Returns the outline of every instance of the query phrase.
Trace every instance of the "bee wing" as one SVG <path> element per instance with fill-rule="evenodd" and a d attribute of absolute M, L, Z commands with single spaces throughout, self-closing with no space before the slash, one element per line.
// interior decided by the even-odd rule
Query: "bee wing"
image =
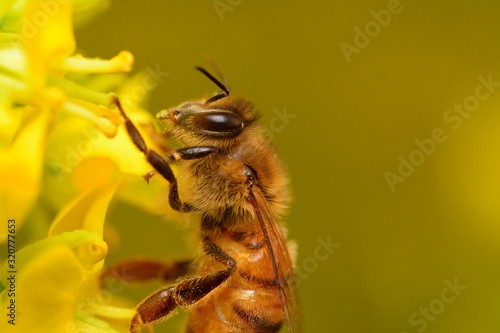
<path fill-rule="evenodd" d="M 293 264 L 286 242 L 282 226 L 274 220 L 262 192 L 258 188 L 254 187 L 249 190 L 249 200 L 259 221 L 262 231 L 264 235 L 267 248 L 270 255 L 274 273 L 277 284 L 280 302 L 284 312 L 285 322 L 290 333 L 298 333 L 302 331 L 301 328 L 300 315 L 298 303 L 298 295 Z"/>

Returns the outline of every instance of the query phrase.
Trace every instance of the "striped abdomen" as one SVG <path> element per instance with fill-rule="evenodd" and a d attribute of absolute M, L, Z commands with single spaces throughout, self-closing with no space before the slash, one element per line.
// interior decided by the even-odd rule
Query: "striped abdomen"
<path fill-rule="evenodd" d="M 204 239 L 218 246 L 236 261 L 237 267 L 229 279 L 213 291 L 193 309 L 190 315 L 186 332 L 198 333 L 209 332 L 255 332 L 270 333 L 279 331 L 284 319 L 283 310 L 280 303 L 276 281 L 267 247 L 262 233 L 258 225 L 247 226 L 238 230 L 230 231 L 221 227 L 215 227 L 204 231 Z M 200 268 L 200 274 L 205 275 L 224 268 L 222 264 L 205 255 Z"/>

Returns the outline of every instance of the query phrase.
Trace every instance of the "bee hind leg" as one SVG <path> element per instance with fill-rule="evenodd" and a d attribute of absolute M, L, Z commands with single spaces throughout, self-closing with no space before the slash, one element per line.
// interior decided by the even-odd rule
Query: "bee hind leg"
<path fill-rule="evenodd" d="M 139 304 L 136 309 L 136 315 L 131 319 L 130 328 L 130 332 L 138 332 L 141 327 L 147 326 L 167 318 L 177 306 L 184 306 L 196 303 L 225 281 L 235 271 L 237 266 L 236 261 L 216 245 L 208 241 L 204 241 L 204 249 L 205 253 L 220 262 L 228 266 L 225 270 L 218 271 L 214 273 L 196 278 L 186 280 L 172 286 L 166 287 L 156 291 Z"/>

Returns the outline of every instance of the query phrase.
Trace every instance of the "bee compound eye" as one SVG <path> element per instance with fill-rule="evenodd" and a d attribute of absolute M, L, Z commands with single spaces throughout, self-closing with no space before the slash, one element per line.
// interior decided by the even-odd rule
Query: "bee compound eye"
<path fill-rule="evenodd" d="M 241 119 L 236 115 L 230 112 L 218 111 L 211 112 L 206 112 L 197 114 L 192 117 L 191 122 L 196 128 L 211 132 L 226 133 L 238 134 L 242 131 L 243 127 L 243 123 Z"/>

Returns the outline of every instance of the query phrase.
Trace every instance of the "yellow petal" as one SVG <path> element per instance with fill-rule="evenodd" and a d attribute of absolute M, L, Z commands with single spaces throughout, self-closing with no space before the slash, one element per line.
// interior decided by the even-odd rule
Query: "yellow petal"
<path fill-rule="evenodd" d="M 21 271 L 33 260 L 42 254 L 56 247 L 64 246 L 73 250 L 77 257 L 81 265 L 89 264 L 93 264 L 103 260 L 107 253 L 107 247 L 106 243 L 102 241 L 102 237 L 95 233 L 89 232 L 85 230 L 78 230 L 71 232 L 66 232 L 38 241 L 27 246 L 16 252 L 16 262 L 13 264 L 5 261 L 2 267 L 0 279 L 2 286 L 7 286 L 9 282 L 7 281 L 8 271 L 15 270 Z M 86 254 L 82 254 L 80 249 L 91 248 L 93 252 Z"/>
<path fill-rule="evenodd" d="M 95 157 L 84 160 L 74 171 L 74 185 L 84 192 L 62 209 L 52 224 L 49 231 L 49 236 L 56 235 L 66 231 L 81 230 L 89 231 L 98 234 L 101 239 L 103 234 L 103 226 L 105 221 L 107 209 L 112 198 L 120 182 L 118 169 L 111 159 L 103 157 Z M 103 262 L 87 267 L 93 271 L 101 269 Z M 83 250 L 85 255 L 94 250 L 91 248 Z"/>
<path fill-rule="evenodd" d="M 118 167 L 115 161 L 111 158 L 104 156 L 91 156 L 91 157 L 84 159 L 75 169 L 73 173 L 73 178 L 72 180 L 74 188 L 80 191 L 90 191 L 101 188 L 115 189 L 118 183 L 121 179 Z M 97 199 L 93 201 L 96 203 Z"/>
<path fill-rule="evenodd" d="M 36 96 L 40 93 L 42 88 L 46 86 L 46 75 L 50 68 L 61 62 L 67 57 L 72 54 L 75 48 L 75 43 L 72 25 L 72 1 L 56 1 L 48 3 L 43 1 L 35 0 L 27 0 L 23 15 L 24 24 L 21 33 L 24 40 L 25 50 L 28 56 L 29 76 L 25 79 L 29 80 L 32 90 Z"/>
<path fill-rule="evenodd" d="M 8 219 L 12 218 L 16 219 L 18 231 L 22 225 L 27 215 L 38 196 L 40 187 L 40 179 L 42 170 L 43 156 L 46 140 L 46 130 L 52 114 L 46 110 L 33 111 L 29 118 L 24 122 L 22 130 L 18 132 L 14 142 L 7 151 L 0 151 L 1 160 L 0 169 L 0 241 L 5 241 L 6 235 L 6 224 Z"/>
<path fill-rule="evenodd" d="M 117 164 L 122 172 L 128 174 L 143 175 L 152 169 L 142 153 L 136 147 L 131 140 L 125 129 L 125 126 L 119 126 L 117 135 L 110 140 L 104 140 L 94 149 L 93 153 L 97 155 L 110 156 Z M 154 147 L 148 135 L 144 131 L 141 125 L 154 121 L 151 116 L 144 112 L 145 113 L 138 113 L 133 115 L 133 121 L 138 127 L 139 131 L 144 134 L 144 138 L 149 147 Z"/>
<path fill-rule="evenodd" d="M 147 185 L 142 176 L 154 169 L 147 161 L 144 155 L 135 147 L 125 129 L 125 125 L 118 128 L 118 133 L 113 139 L 103 141 L 100 145 L 95 147 L 93 154 L 99 155 L 108 156 L 114 160 L 120 168 L 121 172 L 125 174 L 124 185 L 120 190 L 118 194 L 121 199 L 141 208 L 153 213 L 164 212 L 158 206 L 164 204 L 162 194 L 166 193 L 169 183 L 157 174 Z M 137 125 L 149 147 L 161 152 L 161 150 L 155 148 L 154 144 L 149 138 L 148 132 L 141 125 L 149 123 L 153 121 L 149 114 L 139 112 L 131 115 L 135 124 Z M 174 171 L 177 166 L 173 165 Z"/>
<path fill-rule="evenodd" d="M 57 209 L 66 203 L 60 199 L 73 195 L 66 185 L 76 168 L 83 171 L 87 168 L 78 166 L 86 161 L 87 158 L 104 157 L 111 159 L 118 166 L 120 174 L 124 175 L 125 182 L 118 193 L 120 198 L 149 211 L 157 211 L 158 202 L 154 199 L 159 197 L 160 193 L 165 192 L 168 186 L 167 182 L 159 176 L 155 176 L 148 184 L 143 180 L 142 176 L 153 169 L 144 156 L 134 145 L 125 130 L 125 126 L 119 126 L 117 135 L 111 139 L 106 138 L 102 133 L 79 118 L 71 117 L 64 113 L 60 116 L 58 125 L 52 134 L 49 144 L 50 155 L 47 156 L 48 172 L 46 185 L 47 193 L 46 197 Z M 138 109 L 127 109 L 134 122 L 144 136 L 148 146 L 155 147 L 149 138 L 155 129 L 145 124 L 154 124 L 155 120 L 149 113 Z M 85 185 L 104 176 L 106 168 L 89 168 L 89 171 L 73 179 L 75 186 Z M 82 181 L 75 182 L 76 178 Z"/>
<path fill-rule="evenodd" d="M 5 96 L 0 96 L 0 153 L 7 153 L 7 150 L 10 145 L 12 139 L 21 121 L 21 115 L 19 111 L 11 108 L 10 104 L 10 100 Z M 3 161 L 6 159 L 2 158 L 1 160 Z"/>
<path fill-rule="evenodd" d="M 0 74 L 0 88 L 5 95 L 11 99 L 15 101 L 21 101 L 26 100 L 27 96 L 27 87 L 26 83 L 16 78 L 6 75 Z"/>
<path fill-rule="evenodd" d="M 78 259 L 72 250 L 65 246 L 57 246 L 41 254 L 22 267 L 15 277 L 17 281 L 15 297 L 8 297 L 7 289 L 3 292 L 0 328 L 1 332 L 28 332 L 32 333 L 61 332 L 70 332 L 75 328 L 73 318 L 78 287 L 85 278 L 84 271 Z M 9 311 L 6 307 L 11 299 L 15 299 L 16 309 L 16 325 L 12 326 L 5 320 Z"/>

